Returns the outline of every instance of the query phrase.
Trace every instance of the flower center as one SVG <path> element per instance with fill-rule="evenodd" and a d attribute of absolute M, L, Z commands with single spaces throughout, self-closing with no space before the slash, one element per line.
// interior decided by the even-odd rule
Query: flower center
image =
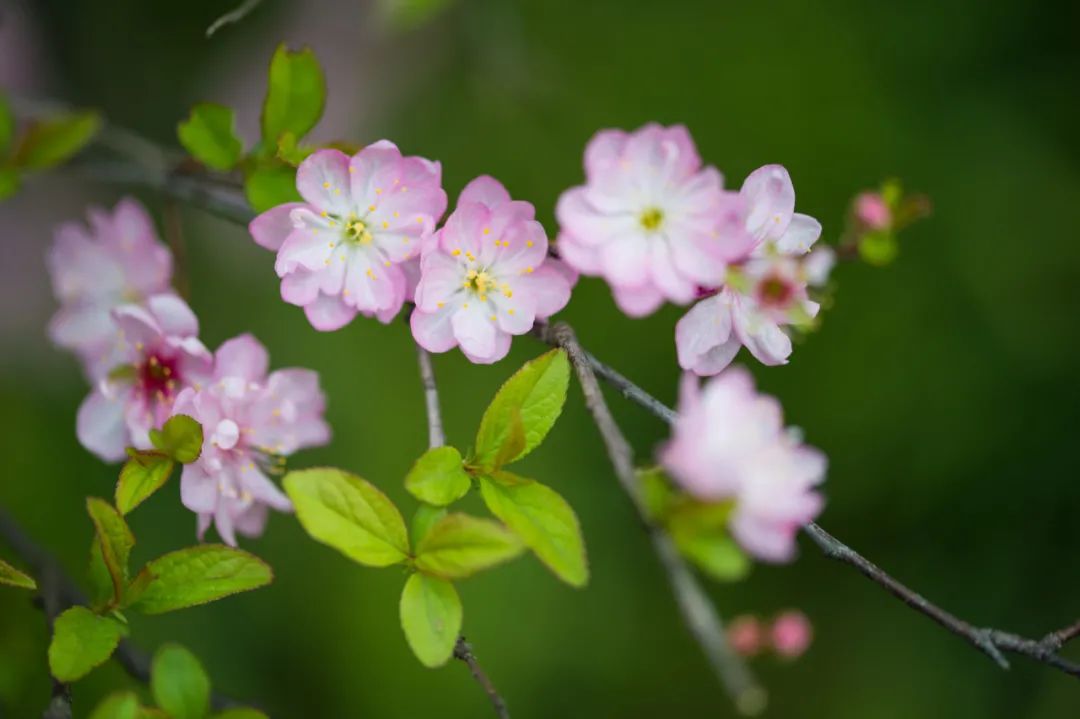
<path fill-rule="evenodd" d="M 467 273 L 463 284 L 464 288 L 472 291 L 479 295 L 480 301 L 486 301 L 488 291 L 497 286 L 497 282 L 495 278 L 485 270 L 478 271 L 474 269 L 470 269 Z"/>
<path fill-rule="evenodd" d="M 346 221 L 345 228 L 345 235 L 347 240 L 356 243 L 366 245 L 371 243 L 373 239 L 372 233 L 367 228 L 364 222 L 357 219 Z"/>
<path fill-rule="evenodd" d="M 177 386 L 177 375 L 176 360 L 155 354 L 150 354 L 139 368 L 137 374 L 144 393 L 149 396 L 155 397 L 161 400 L 172 397 L 173 393 Z"/>
<path fill-rule="evenodd" d="M 762 280 L 757 289 L 759 300 L 762 304 L 775 307 L 783 307 L 787 305 L 794 295 L 795 289 L 793 285 L 781 277 L 774 275 Z"/>
<path fill-rule="evenodd" d="M 662 223 L 664 218 L 663 211 L 655 207 L 650 207 L 641 213 L 639 220 L 642 227 L 647 231 L 652 232 L 658 229 Z"/>

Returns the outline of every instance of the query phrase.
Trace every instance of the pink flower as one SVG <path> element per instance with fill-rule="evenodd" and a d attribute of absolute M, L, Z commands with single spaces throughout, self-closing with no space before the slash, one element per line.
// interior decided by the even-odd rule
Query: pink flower
<path fill-rule="evenodd" d="M 888 204 L 880 193 L 867 191 L 859 194 L 854 201 L 854 213 L 857 220 L 867 228 L 873 230 L 881 230 L 886 229 L 892 224 L 892 213 Z"/>
<path fill-rule="evenodd" d="M 763 647 L 764 633 L 761 624 L 757 618 L 749 615 L 741 615 L 732 619 L 728 627 L 726 635 L 729 644 L 740 656 L 749 657 L 757 655 Z"/>
<path fill-rule="evenodd" d="M 679 416 L 674 426 L 672 439 L 661 449 L 660 461 L 674 480 L 691 495 L 705 501 L 736 500 L 730 528 L 734 537 L 749 553 L 765 561 L 786 562 L 794 557 L 796 531 L 819 514 L 824 501 L 814 489 L 824 478 L 827 459 L 817 450 L 802 444 L 792 431 L 784 429 L 781 406 L 775 399 L 756 393 L 751 375 L 743 368 L 734 368 L 709 381 L 702 391 L 694 375 L 684 375 L 680 395 Z"/>
<path fill-rule="evenodd" d="M 780 656 L 787 659 L 795 659 L 802 655 L 810 646 L 813 636 L 813 630 L 809 620 L 801 611 L 791 610 L 781 614 L 774 620 L 770 632 L 770 638 L 773 649 Z"/>
<path fill-rule="evenodd" d="M 748 247 L 739 227 L 729 224 L 737 197 L 722 190 L 723 179 L 715 167 L 703 167 L 687 128 L 679 125 L 666 128 L 651 123 L 632 133 L 607 129 L 594 135 L 585 150 L 586 185 L 571 188 L 561 195 L 556 210 L 561 229 L 558 241 L 560 256 L 582 274 L 603 276 L 611 286 L 618 306 L 629 315 L 642 316 L 655 311 L 665 299 L 684 305 L 694 300 L 698 286 L 716 287 L 723 280 L 726 263 L 743 255 Z"/>
<path fill-rule="evenodd" d="M 416 290 L 416 307 L 410 320 L 415 341 L 431 352 L 445 352 L 458 345 L 471 361 L 486 364 L 500 360 L 508 353 L 512 336 L 529 332 L 535 320 L 547 318 L 567 305 L 575 276 L 557 260 L 548 257 L 548 241 L 542 225 L 534 220 L 534 208 L 530 203 L 512 200 L 504 187 L 492 177 L 482 176 L 473 180 L 462 192 L 456 208 L 421 259 L 421 278 Z"/>
<path fill-rule="evenodd" d="M 275 268 L 282 280 L 281 291 L 284 301 L 303 307 L 311 324 L 318 330 L 329 331 L 343 327 L 359 313 L 375 316 L 385 323 L 398 313 L 406 299 L 407 280 L 401 264 L 420 255 L 421 245 L 430 236 L 447 206 L 446 194 L 441 187 L 441 164 L 414 156 L 404 157 L 393 143 L 383 140 L 368 146 L 351 158 L 336 150 L 321 150 L 308 157 L 297 169 L 297 188 L 306 202 L 281 205 L 256 217 L 248 227 L 257 244 L 278 252 Z"/>
<path fill-rule="evenodd" d="M 156 295 L 147 299 L 145 305 L 124 305 L 113 310 L 112 318 L 115 323 L 112 339 L 119 364 L 105 377 L 99 380 L 96 387 L 79 408 L 77 418 L 77 437 L 83 446 L 106 461 L 123 459 L 125 447 L 150 448 L 148 430 L 159 427 L 171 414 L 174 400 L 186 386 L 203 382 L 210 376 L 213 357 L 197 337 L 198 321 L 189 307 L 175 295 Z"/>
<path fill-rule="evenodd" d="M 702 376 L 716 375 L 731 363 L 741 346 L 745 346 L 755 358 L 767 365 L 786 364 L 792 350 L 791 339 L 782 328 L 791 325 L 806 324 L 816 316 L 820 306 L 808 298 L 807 285 L 824 283 L 831 265 L 831 253 L 805 256 L 820 236 L 821 226 L 815 219 L 794 212 L 794 191 L 787 171 L 778 164 L 758 169 L 748 177 L 739 194 L 741 218 L 751 257 L 728 271 L 727 281 L 721 292 L 698 303 L 676 325 L 676 342 L 680 366 Z"/>
<path fill-rule="evenodd" d="M 100 379 L 121 361 L 114 341 L 116 329 L 110 313 L 116 306 L 141 302 L 148 296 L 169 292 L 172 264 L 170 251 L 159 242 L 152 221 L 142 206 L 132 198 L 125 198 L 110 212 L 98 207 L 88 209 L 89 227 L 73 222 L 65 223 L 57 229 L 54 242 L 46 258 L 55 294 L 63 306 L 49 323 L 49 334 L 55 344 L 77 353 L 91 380 Z"/>
<path fill-rule="evenodd" d="M 212 521 L 224 542 L 236 546 L 235 533 L 258 537 L 265 525 L 270 507 L 286 513 L 292 509 L 290 501 L 267 475 L 282 472 L 283 458 L 300 449 L 328 443 L 331 431 L 323 418 L 325 400 L 315 372 L 303 369 L 282 369 L 267 375 L 269 360 L 266 349 L 251 335 L 242 335 L 224 342 L 215 355 L 213 381 L 202 387 L 190 387 L 179 393 L 172 413 L 190 415 L 203 426 L 204 438 L 202 453 L 196 462 L 185 466 L 181 478 L 181 495 L 184 505 L 198 514 L 198 531 L 200 540 Z"/>

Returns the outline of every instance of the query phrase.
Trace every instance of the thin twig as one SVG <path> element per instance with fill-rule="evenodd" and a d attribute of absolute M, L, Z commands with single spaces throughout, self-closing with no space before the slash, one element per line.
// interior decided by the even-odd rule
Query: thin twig
<path fill-rule="evenodd" d="M 417 351 L 420 375 L 424 391 L 427 420 L 429 432 L 429 448 L 433 449 L 445 445 L 445 437 L 435 376 L 430 354 L 418 344 Z M 499 719 L 509 719 L 510 715 L 505 702 L 490 679 L 482 669 L 465 638 L 459 635 L 454 648 L 453 656 L 467 665 L 472 676 L 488 696 Z"/>
<path fill-rule="evenodd" d="M 35 543 L 6 511 L 0 508 L 0 536 L 25 563 L 30 566 L 42 586 L 43 609 L 51 626 L 53 619 L 67 609 L 75 605 L 89 606 L 88 598 L 65 572 L 52 554 Z M 129 640 L 121 641 L 112 658 L 116 660 L 131 677 L 142 683 L 149 683 L 151 661 L 149 656 Z M 212 708 L 219 710 L 242 706 L 255 706 L 250 703 L 242 703 L 230 697 L 215 691 L 211 696 Z M 56 689 L 54 685 L 54 698 L 50 708 L 56 703 Z M 62 715 L 57 714 L 49 716 L 59 719 Z"/>
<path fill-rule="evenodd" d="M 766 692 L 756 681 L 743 661 L 733 650 L 727 641 L 721 621 L 712 603 L 685 562 L 668 534 L 652 524 L 637 480 L 632 448 L 626 440 L 610 412 L 599 386 L 592 359 L 581 347 L 569 325 L 561 323 L 546 328 L 541 336 L 545 341 L 565 349 L 575 370 L 588 408 L 600 433 L 620 484 L 649 530 L 654 547 L 668 578 L 689 631 L 702 649 L 719 679 L 741 712 L 748 715 L 760 713 L 766 705 Z"/>
<path fill-rule="evenodd" d="M 237 7 L 221 16 L 210 25 L 207 29 L 205 35 L 207 39 L 211 38 L 214 34 L 224 26 L 230 24 L 235 24 L 252 12 L 260 5 L 262 0 L 246 0 Z"/>

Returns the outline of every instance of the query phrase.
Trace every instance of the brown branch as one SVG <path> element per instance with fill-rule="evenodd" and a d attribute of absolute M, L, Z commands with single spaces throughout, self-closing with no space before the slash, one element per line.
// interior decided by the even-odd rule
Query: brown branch
<path fill-rule="evenodd" d="M 756 681 L 743 661 L 733 650 L 727 641 L 722 624 L 713 604 L 680 554 L 669 535 L 651 522 L 637 479 L 632 449 L 611 414 L 598 383 L 593 359 L 582 349 L 569 325 L 560 323 L 553 326 L 542 326 L 538 334 L 545 341 L 566 351 L 577 375 L 588 408 L 600 433 L 617 478 L 648 530 L 656 552 L 665 571 L 688 629 L 705 654 L 715 673 L 741 713 L 751 715 L 760 713 L 765 707 L 767 696 L 764 690 Z"/>
<path fill-rule="evenodd" d="M 505 702 L 489 678 L 479 664 L 464 636 L 459 636 L 454 649 L 454 657 L 467 665 L 471 674 L 488 696 L 492 704 L 496 714 L 501 719 L 509 719 L 510 715 Z"/>

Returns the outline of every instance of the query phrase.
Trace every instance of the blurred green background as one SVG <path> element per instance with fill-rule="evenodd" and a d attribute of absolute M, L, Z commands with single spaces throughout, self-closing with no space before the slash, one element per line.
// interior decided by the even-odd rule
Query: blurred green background
<path fill-rule="evenodd" d="M 905 234 L 900 259 L 884 270 L 854 264 L 837 269 L 839 291 L 820 332 L 796 348 L 790 366 L 769 369 L 740 356 L 831 461 L 822 525 L 937 602 L 973 621 L 1038 636 L 1080 616 L 1080 484 L 1077 480 L 1080 183 L 1079 4 L 1004 0 L 682 2 L 458 0 L 430 16 L 389 23 L 386 4 L 269 0 L 252 16 L 207 41 L 203 30 L 234 1 L 43 0 L 0 3 L 3 79 L 16 90 L 102 108 L 116 122 L 172 144 L 175 124 L 193 102 L 205 99 L 234 103 L 251 138 L 263 90 L 265 65 L 278 41 L 310 44 L 326 66 L 331 95 L 318 138 L 394 139 L 405 151 L 441 160 L 451 198 L 473 175 L 491 173 L 534 204 L 552 236 L 554 204 L 561 190 L 582 180 L 582 147 L 597 128 L 683 122 L 732 187 L 761 163 L 783 162 L 794 177 L 800 211 L 815 215 L 835 238 L 850 195 L 892 174 L 934 198 L 935 216 Z M 647 540 L 619 490 L 576 389 L 546 446 L 522 468 L 564 494 L 579 512 L 594 574 L 583 592 L 563 587 L 531 557 L 464 583 L 465 632 L 518 719 L 568 717 L 730 717 L 734 713 L 682 625 Z M 485 717 L 491 709 L 460 663 L 429 672 L 410 655 L 396 620 L 401 573 L 362 569 L 305 536 L 292 517 L 278 515 L 263 538 L 243 544 L 275 565 L 278 580 L 266 590 L 168 616 L 134 620 L 133 637 L 146 648 L 177 639 L 199 654 L 220 690 L 261 703 L 277 717 Z M 850 719 L 1072 717 L 1080 706 L 1077 681 L 1019 657 L 1009 673 L 846 568 L 828 562 L 804 539 L 801 559 L 789 567 L 759 567 L 745 584 L 709 587 L 723 616 L 801 607 L 816 625 L 816 643 L 798 663 L 754 662 L 771 695 L 770 717 Z M 401 477 L 427 442 L 413 347 L 405 327 L 361 320 L 334 334 L 313 333 L 298 309 L 281 303 L 270 257 L 240 229 L 193 210 L 185 215 L 195 308 L 208 346 L 250 330 L 270 347 L 274 366 L 307 365 L 322 372 L 335 442 L 295 458 L 292 467 L 331 462 L 368 477 L 411 512 Z M 0 386 L 0 502 L 75 572 L 81 572 L 91 531 L 82 498 L 109 495 L 117 474 L 77 446 L 74 413 L 86 389 L 73 360 L 48 346 L 43 327 L 54 308 L 42 260 L 55 222 L 80 217 L 87 201 L 114 203 L 121 190 L 50 175 L 0 209 L 3 238 Z M 564 313 L 586 345 L 668 402 L 675 394 L 674 306 L 641 321 L 619 315 L 603 283 L 586 279 Z M 0 590 L 0 717 L 38 717 L 48 695 L 45 624 L 22 592 Z M 516 366 L 543 348 L 521 337 L 507 360 L 493 367 L 472 366 L 457 352 L 435 358 L 450 440 L 467 445 L 487 399 Z M 192 542 L 195 524 L 174 483 L 133 516 L 137 562 Z M 644 461 L 666 434 L 660 422 L 613 395 L 611 405 Z M 133 683 L 112 663 L 75 686 L 75 716 L 84 716 L 104 693 Z"/>

